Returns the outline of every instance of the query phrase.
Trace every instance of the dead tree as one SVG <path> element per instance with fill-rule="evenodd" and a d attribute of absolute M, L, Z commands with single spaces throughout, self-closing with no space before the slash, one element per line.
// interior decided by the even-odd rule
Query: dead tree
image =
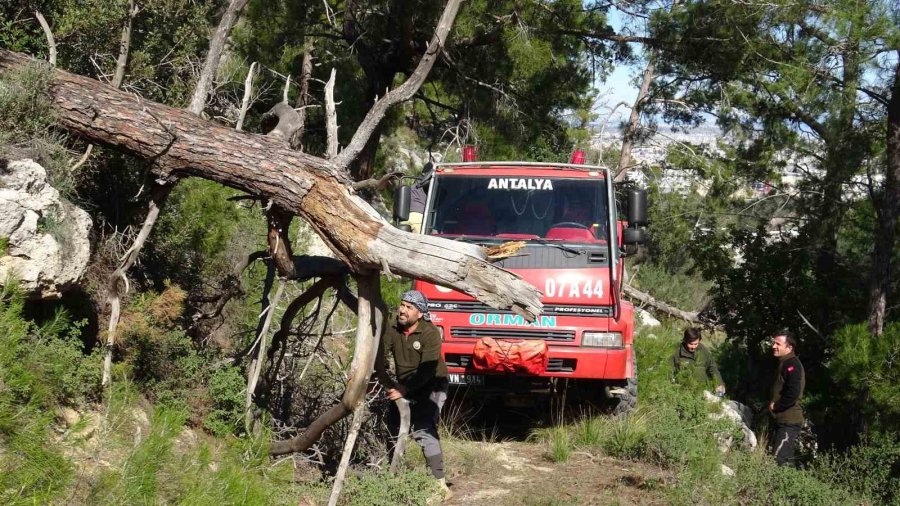
<path fill-rule="evenodd" d="M 190 175 L 212 180 L 266 200 L 307 221 L 360 282 L 360 297 L 371 301 L 378 292 L 366 279 L 381 270 L 418 278 L 462 291 L 495 308 L 511 309 L 531 321 L 541 311 L 540 292 L 520 277 L 491 265 L 480 246 L 433 237 L 412 235 L 390 226 L 367 204 L 353 194 L 347 171 L 390 106 L 411 98 L 427 76 L 447 36 L 459 6 L 459 0 L 449 0 L 431 43 L 408 80 L 379 99 L 369 112 L 347 146 L 333 161 L 294 151 L 279 140 L 234 130 L 205 121 L 193 114 L 136 97 L 89 79 L 56 70 L 49 95 L 62 127 L 93 141 L 109 144 L 118 149 L 152 161 L 152 174 L 166 181 Z M 352 411 L 362 399 L 375 356 L 375 338 L 358 335 L 349 380 L 342 400 L 310 425 L 304 433 L 291 440 L 273 443 L 270 451 L 274 454 L 302 451 L 316 441 L 324 429 Z M 0 51 L 0 73 L 21 68 L 32 59 L 12 52 Z M 359 325 L 378 336 L 379 317 L 371 326 Z"/>

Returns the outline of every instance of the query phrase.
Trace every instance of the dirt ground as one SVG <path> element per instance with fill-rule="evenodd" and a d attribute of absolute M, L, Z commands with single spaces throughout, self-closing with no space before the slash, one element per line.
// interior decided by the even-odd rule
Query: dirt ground
<path fill-rule="evenodd" d="M 663 470 L 641 463 L 623 461 L 576 452 L 565 463 L 555 463 L 545 455 L 545 446 L 531 442 L 481 442 L 455 441 L 448 449 L 448 467 L 452 496 L 442 504 L 451 505 L 601 505 L 641 505 L 666 504 L 664 486 L 667 479 L 672 479 Z"/>

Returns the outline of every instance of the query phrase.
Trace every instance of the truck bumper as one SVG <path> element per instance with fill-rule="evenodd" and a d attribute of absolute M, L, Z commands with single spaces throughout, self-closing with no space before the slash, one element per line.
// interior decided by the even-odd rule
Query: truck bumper
<path fill-rule="evenodd" d="M 551 377 L 568 378 L 622 380 L 634 376 L 631 368 L 633 349 L 629 343 L 624 349 L 589 348 L 577 346 L 548 346 L 548 365 L 544 373 L 534 377 Z M 444 341 L 442 349 L 449 373 L 470 374 L 497 374 L 490 371 L 482 371 L 474 368 L 471 361 L 474 349 L 474 342 L 452 342 Z"/>

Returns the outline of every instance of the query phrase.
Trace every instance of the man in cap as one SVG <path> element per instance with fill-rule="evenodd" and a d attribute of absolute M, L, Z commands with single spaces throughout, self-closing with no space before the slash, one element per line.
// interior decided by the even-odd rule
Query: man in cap
<path fill-rule="evenodd" d="M 443 456 L 437 428 L 440 411 L 447 397 L 448 385 L 448 371 L 441 352 L 441 336 L 436 326 L 430 322 L 427 299 L 420 291 L 412 290 L 404 293 L 397 309 L 395 321 L 386 323 L 378 359 L 383 364 L 384 356 L 393 356 L 396 380 L 384 374 L 379 378 L 387 390 L 388 397 L 392 400 L 404 398 L 410 402 L 412 437 L 422 447 L 426 463 L 433 476 L 438 479 L 444 492 L 448 491 L 445 479 Z M 398 415 L 396 406 L 392 405 L 392 418 L 397 421 Z M 394 422 L 391 432 L 396 432 L 399 424 Z M 384 371 L 384 367 L 377 367 L 378 371 Z"/>

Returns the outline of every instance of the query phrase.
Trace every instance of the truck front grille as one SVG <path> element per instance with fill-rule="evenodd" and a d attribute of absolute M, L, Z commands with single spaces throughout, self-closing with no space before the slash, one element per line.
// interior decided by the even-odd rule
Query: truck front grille
<path fill-rule="evenodd" d="M 542 339 L 549 342 L 574 342 L 575 338 L 575 331 L 569 330 L 528 330 L 508 329 L 469 327 L 451 327 L 450 336 L 454 338 L 474 338 L 487 337 L 504 339 Z"/>

